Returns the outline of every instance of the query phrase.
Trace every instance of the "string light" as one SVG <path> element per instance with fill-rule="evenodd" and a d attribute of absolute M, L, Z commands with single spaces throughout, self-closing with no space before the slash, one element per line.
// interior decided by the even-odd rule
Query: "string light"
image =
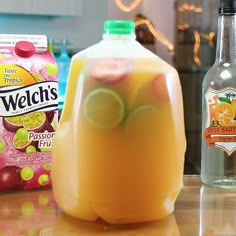
<path fill-rule="evenodd" d="M 160 32 L 153 27 L 150 21 L 145 19 L 140 19 L 142 20 L 138 20 L 135 22 L 136 26 L 140 25 L 145 24 L 156 39 L 166 46 L 167 46 L 170 52 L 173 53 L 174 51 L 174 47 L 172 43 Z M 124 3 L 120 0 L 115 0 L 115 2 L 120 9 L 125 12 L 129 12 L 135 9 L 143 0 L 135 0 L 128 6 L 124 5 Z"/>
<path fill-rule="evenodd" d="M 135 23 L 136 27 L 137 26 L 144 24 L 146 25 L 155 38 L 163 44 L 168 47 L 169 50 L 172 54 L 174 51 L 174 47 L 172 43 L 160 32 L 154 28 L 150 21 L 146 19 L 140 19 L 142 20 L 137 20 Z"/>
<path fill-rule="evenodd" d="M 214 32 L 210 32 L 209 34 L 200 33 L 200 36 L 205 39 L 209 41 L 209 45 L 210 47 L 214 47 L 214 41 L 215 33 Z"/>
<path fill-rule="evenodd" d="M 201 13 L 203 9 L 202 8 L 197 6 L 193 4 L 185 4 L 187 3 L 184 4 L 179 6 L 178 9 L 179 12 L 189 11 L 197 13 Z"/>
<path fill-rule="evenodd" d="M 115 0 L 115 2 L 120 9 L 125 12 L 129 12 L 135 9 L 143 0 L 134 0 L 133 3 L 132 3 L 128 6 L 125 5 L 122 1 L 123 0 Z"/>
<path fill-rule="evenodd" d="M 201 66 L 201 61 L 198 55 L 200 47 L 201 37 L 200 39 L 200 34 L 199 32 L 195 30 L 194 32 L 194 36 L 195 42 L 193 49 L 193 56 L 195 63 L 199 66 Z"/>
<path fill-rule="evenodd" d="M 215 32 L 210 32 L 209 35 L 209 40 L 208 38 L 209 42 L 210 47 L 214 47 L 214 44 Z"/>
<path fill-rule="evenodd" d="M 188 30 L 190 28 L 190 24 L 188 23 L 182 23 L 184 24 L 179 24 L 177 25 L 177 29 L 182 30 Z"/>
<path fill-rule="evenodd" d="M 202 64 L 198 54 L 200 49 L 201 37 L 208 40 L 209 42 L 209 46 L 212 47 L 214 46 L 214 41 L 215 33 L 210 31 L 209 35 L 207 34 L 202 33 L 196 30 L 194 32 L 194 37 L 195 41 L 193 49 L 193 58 L 196 64 L 199 66 Z M 169 50 L 173 55 L 174 51 L 174 47 L 172 43 L 160 32 L 156 29 L 153 26 L 149 20 L 145 19 L 140 19 L 135 22 L 135 25 L 138 26 L 144 24 L 148 27 L 149 30 L 158 41 L 164 45 L 168 47 Z M 128 6 L 125 5 L 122 1 L 123 0 L 115 0 L 116 5 L 123 11 L 125 12 L 129 12 L 135 9 L 143 0 L 135 0 Z M 201 13 L 203 9 L 193 4 L 186 4 L 186 3 L 181 6 L 178 7 L 178 11 L 181 12 L 188 11 L 190 12 Z M 176 26 L 181 30 L 184 30 L 190 27 L 189 24 L 185 23 L 185 24 Z"/>
<path fill-rule="evenodd" d="M 214 40 L 215 34 L 214 32 L 210 32 L 209 34 L 202 33 L 197 31 L 197 30 L 194 31 L 194 35 L 195 43 L 193 49 L 193 57 L 195 62 L 198 66 L 202 66 L 200 65 L 202 64 L 200 59 L 198 55 L 199 54 L 201 39 L 201 37 L 209 41 L 209 45 L 210 47 L 214 47 Z"/>

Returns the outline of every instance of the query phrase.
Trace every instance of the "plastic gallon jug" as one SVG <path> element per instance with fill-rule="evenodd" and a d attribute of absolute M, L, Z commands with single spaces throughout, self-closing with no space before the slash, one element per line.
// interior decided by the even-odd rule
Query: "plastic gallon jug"
<path fill-rule="evenodd" d="M 169 215 L 174 209 L 174 204 L 183 184 L 182 182 L 185 150 L 186 146 L 185 139 L 183 110 L 182 93 L 178 75 L 175 69 L 139 44 L 135 39 L 135 33 L 134 21 L 105 21 L 103 39 L 102 41 L 74 55 L 71 63 L 64 107 L 53 142 L 52 178 L 54 195 L 59 206 L 68 214 L 79 218 L 92 221 L 100 218 L 112 224 L 141 222 L 159 219 Z"/>

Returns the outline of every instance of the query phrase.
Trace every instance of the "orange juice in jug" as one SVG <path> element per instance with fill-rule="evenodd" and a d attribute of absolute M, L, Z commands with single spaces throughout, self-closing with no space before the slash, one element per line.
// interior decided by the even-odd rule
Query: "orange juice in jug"
<path fill-rule="evenodd" d="M 64 107 L 53 142 L 52 179 L 54 195 L 59 206 L 68 214 L 79 218 L 92 221 L 100 218 L 112 224 L 142 222 L 164 218 L 173 212 L 175 201 L 182 187 L 185 146 L 185 140 L 182 93 L 178 75 L 175 69 L 139 44 L 135 39 L 135 29 L 133 21 L 105 21 L 104 28 L 103 40 L 97 44 L 73 56 L 70 69 Z"/>

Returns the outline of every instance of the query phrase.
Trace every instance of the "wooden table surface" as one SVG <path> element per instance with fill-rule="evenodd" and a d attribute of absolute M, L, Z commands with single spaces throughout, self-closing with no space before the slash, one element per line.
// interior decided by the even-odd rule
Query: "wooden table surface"
<path fill-rule="evenodd" d="M 0 236 L 68 236 L 72 235 L 91 236 L 96 235 L 117 236 L 173 236 L 236 236 L 236 191 L 226 191 L 212 188 L 202 185 L 199 176 L 185 176 L 184 179 L 185 186 L 182 190 L 175 204 L 175 210 L 173 214 L 162 220 L 149 223 L 124 226 L 112 226 L 100 221 L 93 223 L 87 222 L 72 218 L 60 211 L 56 205 L 51 190 L 43 190 L 24 192 L 0 194 Z"/>

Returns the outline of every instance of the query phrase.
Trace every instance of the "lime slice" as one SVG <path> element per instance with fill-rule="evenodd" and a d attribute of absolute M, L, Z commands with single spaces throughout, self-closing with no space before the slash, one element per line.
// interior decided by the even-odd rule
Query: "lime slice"
<path fill-rule="evenodd" d="M 144 103 L 148 103 L 153 100 L 151 98 L 152 93 L 151 86 L 151 79 L 143 76 L 138 81 L 138 76 L 137 79 L 137 84 L 136 82 L 134 87 L 133 85 L 132 91 L 131 89 L 130 95 L 129 104 L 128 102 L 130 108 L 133 108 Z"/>
<path fill-rule="evenodd" d="M 88 93 L 84 100 L 83 105 L 83 114 L 86 120 L 93 126 L 100 129 L 111 129 L 115 127 L 121 123 L 124 117 L 125 113 L 125 106 L 122 97 L 116 92 L 115 91 L 108 88 L 100 87 L 102 88 L 99 88 L 95 89 Z"/>
<path fill-rule="evenodd" d="M 135 138 L 140 137 L 142 138 L 149 137 L 156 133 L 157 129 L 156 129 L 158 121 L 158 110 L 153 106 L 149 104 L 145 104 L 137 107 L 133 109 L 126 120 L 125 125 L 125 129 L 128 134 L 132 134 Z"/>

